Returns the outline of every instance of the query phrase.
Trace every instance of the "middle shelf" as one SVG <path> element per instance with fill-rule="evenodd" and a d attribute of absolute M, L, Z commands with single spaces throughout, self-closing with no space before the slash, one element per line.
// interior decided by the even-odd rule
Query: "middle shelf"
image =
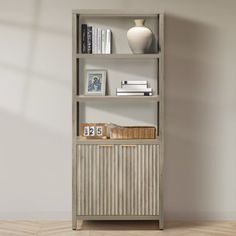
<path fill-rule="evenodd" d="M 146 54 L 129 54 L 131 53 L 123 54 L 86 54 L 78 53 L 80 54 L 76 54 L 76 58 L 83 59 L 156 59 L 160 58 L 160 53 Z"/>
<path fill-rule="evenodd" d="M 129 102 L 156 102 L 160 101 L 160 97 L 159 95 L 149 96 L 111 96 L 113 95 L 107 96 L 92 96 L 78 95 L 80 96 L 76 96 L 76 101 L 79 102 L 117 102 L 115 101 L 122 102 L 120 101 Z"/>

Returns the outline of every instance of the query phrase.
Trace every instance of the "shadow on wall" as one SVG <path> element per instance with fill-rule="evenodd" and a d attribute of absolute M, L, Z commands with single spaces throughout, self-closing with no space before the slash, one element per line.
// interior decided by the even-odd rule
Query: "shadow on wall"
<path fill-rule="evenodd" d="M 32 14 L 32 19 L 27 22 L 19 21 L 10 14 L 8 19 L 0 19 L 0 32 L 1 36 L 0 43 L 1 52 L 0 59 L 0 131 L 0 179 L 1 193 L 0 212 L 7 212 L 24 212 L 63 211 L 70 209 L 70 198 L 71 186 L 70 182 L 71 160 L 71 77 L 59 72 L 67 70 L 66 63 L 71 64 L 71 50 L 64 45 L 71 45 L 71 36 L 70 31 L 57 29 L 50 26 L 41 26 L 39 21 L 41 12 L 41 1 L 34 1 L 32 9 L 28 9 Z M 19 9 L 20 14 L 24 10 Z M 62 67 L 58 66 L 61 62 Z"/>
<path fill-rule="evenodd" d="M 222 154 L 219 148 L 220 127 L 221 119 L 219 112 L 220 105 L 216 98 L 216 94 L 220 101 L 222 78 L 217 59 L 220 55 L 217 55 L 219 48 L 219 30 L 215 27 L 175 16 L 176 15 L 166 14 L 166 22 L 165 43 L 166 55 L 165 59 L 166 115 L 166 138 L 165 147 L 166 151 L 165 174 L 165 210 L 169 219 L 182 219 L 208 217 L 201 212 L 211 212 L 211 209 L 217 209 L 217 193 L 219 197 L 218 179 L 220 179 L 220 165 L 219 160 Z"/>
<path fill-rule="evenodd" d="M 41 22 L 42 6 L 42 0 L 37 0 L 32 5 L 32 19 L 18 22 L 11 16 L 0 19 L 1 31 L 1 44 L 0 48 L 2 52 L 0 59 L 0 67 L 3 71 L 0 75 L 2 77 L 1 86 L 3 89 L 2 98 L 9 96 L 8 102 L 1 101 L 0 105 L 6 109 L 14 112 L 18 112 L 23 116 L 27 116 L 31 111 L 38 112 L 36 108 L 42 105 L 37 97 L 38 91 L 45 94 L 44 98 L 50 102 L 53 101 L 52 96 L 59 92 L 71 93 L 71 47 L 66 47 L 71 44 L 71 33 L 70 28 L 66 30 L 54 27 Z M 15 103 L 14 108 L 10 108 L 9 102 Z M 35 101 L 34 105 L 35 109 L 31 109 L 31 102 Z M 53 87 L 50 97 L 47 93 Z M 5 90 L 11 88 L 8 94 Z"/>

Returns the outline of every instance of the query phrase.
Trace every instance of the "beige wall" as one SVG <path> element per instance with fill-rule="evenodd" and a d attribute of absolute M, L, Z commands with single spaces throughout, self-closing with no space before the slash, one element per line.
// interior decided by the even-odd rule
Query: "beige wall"
<path fill-rule="evenodd" d="M 165 66 L 166 80 L 166 147 L 165 178 L 165 209 L 167 218 L 236 219 L 236 92 L 236 26 L 236 0 L 144 0 L 99 0 L 0 0 L 0 171 L 0 218 L 29 217 L 70 217 L 71 201 L 71 10 L 78 8 L 121 8 L 166 11 L 166 62 Z"/>

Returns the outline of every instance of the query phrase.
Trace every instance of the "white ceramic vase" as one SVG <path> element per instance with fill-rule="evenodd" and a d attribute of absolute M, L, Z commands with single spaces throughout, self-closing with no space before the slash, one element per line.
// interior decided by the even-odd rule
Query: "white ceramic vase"
<path fill-rule="evenodd" d="M 133 53 L 140 54 L 148 52 L 152 42 L 152 36 L 153 38 L 152 32 L 150 29 L 144 26 L 144 19 L 135 19 L 134 22 L 135 22 L 135 26 L 128 30 L 127 35 L 128 43 Z"/>

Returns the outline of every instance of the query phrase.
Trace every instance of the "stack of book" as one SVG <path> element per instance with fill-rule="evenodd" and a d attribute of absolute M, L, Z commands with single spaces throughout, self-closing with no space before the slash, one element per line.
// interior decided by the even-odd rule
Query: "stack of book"
<path fill-rule="evenodd" d="M 152 96 L 153 94 L 152 88 L 148 88 L 148 81 L 121 81 L 121 88 L 117 88 L 116 91 L 116 95 L 119 96 Z"/>
<path fill-rule="evenodd" d="M 89 26 L 86 24 L 82 24 L 81 27 L 81 39 L 82 44 L 81 45 L 81 51 L 82 53 L 95 54 L 111 54 L 111 45 L 112 39 L 111 41 L 112 34 L 111 29 L 103 29 L 95 27 Z"/>

